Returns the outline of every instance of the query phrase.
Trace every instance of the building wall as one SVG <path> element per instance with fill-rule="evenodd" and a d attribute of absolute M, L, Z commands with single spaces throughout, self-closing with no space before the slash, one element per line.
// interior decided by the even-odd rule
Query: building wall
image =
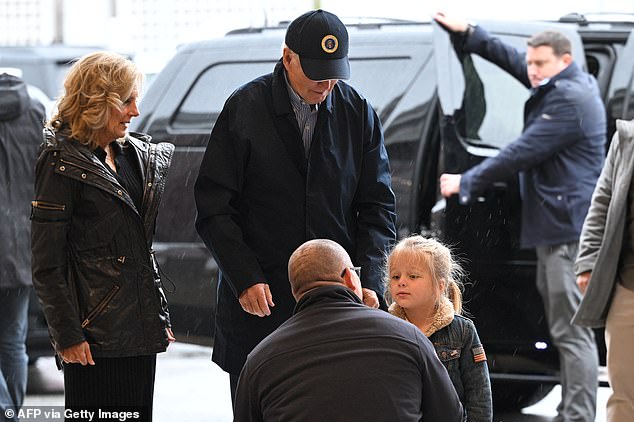
<path fill-rule="evenodd" d="M 113 0 L 0 0 L 0 46 L 48 45 L 58 39 L 65 44 L 101 47 L 130 54 L 149 64 L 153 62 L 160 63 L 172 56 L 179 45 L 187 42 L 221 36 L 231 29 L 252 26 L 260 26 L 294 18 L 315 5 L 313 0 Z"/>
<path fill-rule="evenodd" d="M 54 20 L 53 9 L 54 0 L 0 0 L 0 45 L 11 46 L 37 45 L 50 44 L 54 38 L 53 24 Z"/>

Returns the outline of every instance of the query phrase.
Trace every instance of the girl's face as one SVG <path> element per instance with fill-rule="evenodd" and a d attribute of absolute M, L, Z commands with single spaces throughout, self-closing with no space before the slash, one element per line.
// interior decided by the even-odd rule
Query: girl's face
<path fill-rule="evenodd" d="M 442 285 L 436 286 L 433 280 L 431 271 L 425 260 L 421 259 L 413 259 L 412 254 L 405 252 L 401 252 L 392 257 L 389 268 L 389 272 L 390 282 L 389 286 L 391 295 L 397 304 L 407 311 L 407 309 L 426 312 L 432 312 L 439 298 L 443 287 Z"/>

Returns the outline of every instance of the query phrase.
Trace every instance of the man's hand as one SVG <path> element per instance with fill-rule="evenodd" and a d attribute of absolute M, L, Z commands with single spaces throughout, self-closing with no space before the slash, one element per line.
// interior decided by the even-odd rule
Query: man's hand
<path fill-rule="evenodd" d="M 438 12 L 433 15 L 433 19 L 451 31 L 459 33 L 464 33 L 468 29 L 469 25 L 468 21 L 453 17 L 448 17 L 442 12 Z"/>
<path fill-rule="evenodd" d="M 379 302 L 378 297 L 375 291 L 371 289 L 366 288 L 362 288 L 363 296 L 363 302 L 366 306 L 374 308 L 378 308 L 379 306 Z"/>
<path fill-rule="evenodd" d="M 250 314 L 259 316 L 260 317 L 268 316 L 271 314 L 270 307 L 275 306 L 268 284 L 264 283 L 258 283 L 246 289 L 240 294 L 239 301 L 244 311 Z"/>
<path fill-rule="evenodd" d="M 440 176 L 440 186 L 441 196 L 448 197 L 454 194 L 459 194 L 460 188 L 461 174 L 451 174 L 445 173 Z"/>
<path fill-rule="evenodd" d="M 591 272 L 587 271 L 582 273 L 577 276 L 577 278 L 576 282 L 582 294 L 585 294 L 591 276 Z"/>
<path fill-rule="evenodd" d="M 92 357 L 89 344 L 85 341 L 77 344 L 69 347 L 58 353 L 64 363 L 79 363 L 84 366 L 88 364 L 95 365 L 95 363 Z"/>

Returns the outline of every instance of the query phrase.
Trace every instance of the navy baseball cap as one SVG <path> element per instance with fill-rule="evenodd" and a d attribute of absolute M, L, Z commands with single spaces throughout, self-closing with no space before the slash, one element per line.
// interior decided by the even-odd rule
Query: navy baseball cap
<path fill-rule="evenodd" d="M 303 72 L 310 80 L 347 79 L 351 76 L 348 58 L 348 33 L 345 26 L 336 15 L 320 9 L 308 12 L 293 20 L 287 30 L 285 40 L 286 46 L 298 54 Z"/>

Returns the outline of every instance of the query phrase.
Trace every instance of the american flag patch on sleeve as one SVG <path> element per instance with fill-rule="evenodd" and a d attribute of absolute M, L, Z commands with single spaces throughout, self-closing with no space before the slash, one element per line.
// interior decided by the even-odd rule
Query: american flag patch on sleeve
<path fill-rule="evenodd" d="M 473 359 L 475 363 L 482 362 L 487 360 L 486 355 L 484 349 L 482 345 L 480 345 L 480 346 L 472 348 Z"/>

